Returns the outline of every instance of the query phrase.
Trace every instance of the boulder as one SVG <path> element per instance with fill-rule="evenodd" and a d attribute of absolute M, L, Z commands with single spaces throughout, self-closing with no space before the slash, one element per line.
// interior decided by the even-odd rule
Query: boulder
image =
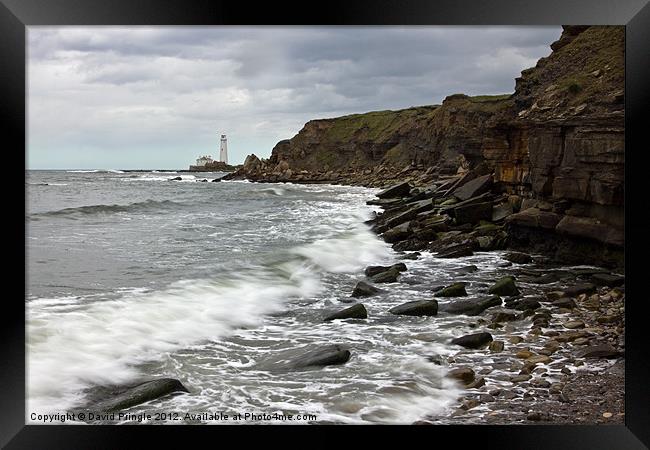
<path fill-rule="evenodd" d="M 498 323 L 514 321 L 518 320 L 518 318 L 517 314 L 513 313 L 505 312 L 501 311 L 494 314 L 493 314 L 492 318 L 492 322 L 494 323 Z"/>
<path fill-rule="evenodd" d="M 394 269 L 401 272 L 407 270 L 407 266 L 403 263 L 398 263 L 391 266 L 368 266 L 364 272 L 367 277 L 371 277 L 375 275 L 389 270 Z"/>
<path fill-rule="evenodd" d="M 333 344 L 315 347 L 311 346 L 306 346 L 296 349 L 292 349 L 284 351 L 261 362 L 254 367 L 258 370 L 267 370 L 272 371 L 322 367 L 330 365 L 337 365 L 347 363 L 352 353 L 341 345 Z"/>
<path fill-rule="evenodd" d="M 576 356 L 582 358 L 616 358 L 622 356 L 622 352 L 617 351 L 615 348 L 608 344 L 602 344 L 604 345 L 591 346 L 581 350 L 577 352 Z"/>
<path fill-rule="evenodd" d="M 486 192 L 490 190 L 492 183 L 492 174 L 478 177 L 470 181 L 455 189 L 452 193 L 454 197 L 462 201 L 466 200 L 479 195 Z"/>
<path fill-rule="evenodd" d="M 410 221 L 408 221 L 390 229 L 383 233 L 382 237 L 385 242 L 389 243 L 393 243 L 401 241 L 406 239 L 410 237 L 412 233 L 409 231 Z"/>
<path fill-rule="evenodd" d="M 492 216 L 492 202 L 485 202 L 463 206 L 459 206 L 453 209 L 457 225 L 466 224 L 471 224 L 479 222 L 481 220 L 490 220 Z"/>
<path fill-rule="evenodd" d="M 415 301 L 407 302 L 398 306 L 391 308 L 389 312 L 396 315 L 421 316 L 433 316 L 437 315 L 438 307 L 438 302 L 435 300 L 423 300 L 421 301 Z"/>
<path fill-rule="evenodd" d="M 182 179 L 183 178 L 179 176 L 177 177 L 171 178 L 170 181 L 181 181 Z"/>
<path fill-rule="evenodd" d="M 555 300 L 551 303 L 552 306 L 562 308 L 572 309 L 576 307 L 576 305 L 573 299 L 566 297 L 565 297 Z"/>
<path fill-rule="evenodd" d="M 375 283 L 389 283 L 396 282 L 400 274 L 400 271 L 394 268 L 390 268 L 390 269 L 383 272 L 378 273 L 370 277 L 370 280 Z"/>
<path fill-rule="evenodd" d="M 508 276 L 502 278 L 496 282 L 493 286 L 489 288 L 489 293 L 500 296 L 514 296 L 519 294 L 519 290 L 517 288 L 513 277 Z"/>
<path fill-rule="evenodd" d="M 572 286 L 571 286 L 563 290 L 564 297 L 576 297 L 582 294 L 590 294 L 596 291 L 596 285 L 589 283 L 584 283 Z"/>
<path fill-rule="evenodd" d="M 509 216 L 513 214 L 513 207 L 511 203 L 507 202 L 508 203 L 503 203 L 493 206 L 492 215 L 491 221 L 496 222 L 504 219 Z"/>
<path fill-rule="evenodd" d="M 599 286 L 616 287 L 623 285 L 625 281 L 625 277 L 622 275 L 608 274 L 602 273 L 598 273 L 591 276 L 591 281 Z"/>
<path fill-rule="evenodd" d="M 454 297 L 467 296 L 467 293 L 465 289 L 465 283 L 459 282 L 448 286 L 444 288 L 435 294 L 436 297 Z"/>
<path fill-rule="evenodd" d="M 473 334 L 466 335 L 456 338 L 451 341 L 451 344 L 459 345 L 463 347 L 473 349 L 477 349 L 485 346 L 492 342 L 493 338 L 491 334 L 486 332 L 482 332 Z"/>
<path fill-rule="evenodd" d="M 464 266 L 459 268 L 454 271 L 459 274 L 464 274 L 473 273 L 479 270 L 477 266 L 475 265 L 467 265 L 469 266 Z"/>
<path fill-rule="evenodd" d="M 360 303 L 328 316 L 323 319 L 325 321 L 330 321 L 338 319 L 366 319 L 368 316 L 367 311 L 363 304 Z"/>
<path fill-rule="evenodd" d="M 492 296 L 494 297 L 479 299 L 479 298 L 459 300 L 439 305 L 439 311 L 451 314 L 462 314 L 470 316 L 479 315 L 488 308 L 502 305 L 502 300 L 497 296 Z"/>
<path fill-rule="evenodd" d="M 525 253 L 517 252 L 508 252 L 504 257 L 505 260 L 515 263 L 520 264 L 526 264 L 531 262 L 533 258 L 529 255 Z"/>
<path fill-rule="evenodd" d="M 220 178 L 214 178 L 216 179 L 212 179 L 211 182 L 220 182 L 223 180 Z"/>
<path fill-rule="evenodd" d="M 377 197 L 381 199 L 403 197 L 408 195 L 411 189 L 411 187 L 408 182 L 405 182 L 392 186 L 376 194 Z"/>
<path fill-rule="evenodd" d="M 473 247 L 471 243 L 460 243 L 458 244 L 454 244 L 439 250 L 435 256 L 439 258 L 454 258 L 468 256 L 473 256 Z"/>
<path fill-rule="evenodd" d="M 541 304 L 534 298 L 528 297 L 529 298 L 524 298 L 516 301 L 515 306 L 514 304 L 514 309 L 521 311 L 532 310 L 540 308 Z"/>
<path fill-rule="evenodd" d="M 126 388 L 118 388 L 118 391 L 113 393 L 112 397 L 92 406 L 92 409 L 99 412 L 112 412 L 121 410 L 135 406 L 164 396 L 176 392 L 189 392 L 178 379 L 164 378 L 156 380 L 150 381 Z"/>
<path fill-rule="evenodd" d="M 380 292 L 380 290 L 369 284 L 363 281 L 359 281 L 356 285 L 352 292 L 351 297 L 367 297 L 372 296 Z"/>
<path fill-rule="evenodd" d="M 505 219 L 506 223 L 518 226 L 534 228 L 553 229 L 557 226 L 560 221 L 562 216 L 553 212 L 543 211 L 537 208 L 528 208 L 518 213 L 510 215 Z"/>
<path fill-rule="evenodd" d="M 448 376 L 455 379 L 460 380 L 463 384 L 467 385 L 471 383 L 475 380 L 475 372 L 470 368 L 457 368 L 453 369 L 448 372 Z"/>

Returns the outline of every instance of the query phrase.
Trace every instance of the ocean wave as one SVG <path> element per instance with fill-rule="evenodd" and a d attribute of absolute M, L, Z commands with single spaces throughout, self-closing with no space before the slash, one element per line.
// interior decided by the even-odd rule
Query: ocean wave
<path fill-rule="evenodd" d="M 67 216 L 72 217 L 82 215 L 109 214 L 123 212 L 143 211 L 161 209 L 167 209 L 179 206 L 182 204 L 169 200 L 158 201 L 149 199 L 141 202 L 136 202 L 125 205 L 111 204 L 107 204 L 89 205 L 77 207 L 63 208 L 64 209 L 35 213 L 31 214 L 29 218 L 38 220 L 38 218 L 45 217 Z"/>
<path fill-rule="evenodd" d="M 373 235 L 361 227 L 356 231 L 298 247 L 281 255 L 275 261 L 226 273 L 220 273 L 218 278 L 177 281 L 165 290 L 142 292 L 128 292 L 113 300 L 87 302 L 85 298 L 35 299 L 28 302 L 28 318 L 29 410 L 43 412 L 72 407 L 82 401 L 83 390 L 93 385 L 118 384 L 129 382 L 141 376 L 138 365 L 150 361 L 158 360 L 166 354 L 190 346 L 217 340 L 231 334 L 237 329 L 259 326 L 267 315 L 283 311 L 285 303 L 293 298 L 310 298 L 322 292 L 322 272 L 360 271 L 367 262 L 386 250 L 369 239 Z M 327 257 L 328 253 L 336 254 L 335 260 Z"/>

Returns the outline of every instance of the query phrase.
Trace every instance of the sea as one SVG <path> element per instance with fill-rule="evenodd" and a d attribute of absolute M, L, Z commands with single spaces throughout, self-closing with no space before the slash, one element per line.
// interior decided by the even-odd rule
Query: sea
<path fill-rule="evenodd" d="M 239 423 L 273 424 L 278 417 L 307 417 L 293 423 L 406 424 L 448 410 L 464 391 L 446 375 L 445 359 L 459 351 L 449 344 L 450 339 L 473 331 L 471 322 L 464 316 L 411 317 L 391 315 L 389 309 L 407 301 L 433 299 L 433 287 L 458 281 L 458 268 L 476 264 L 477 274 L 463 274 L 471 289 L 482 289 L 499 274 L 502 252 L 479 252 L 473 256 L 448 260 L 423 252 L 418 260 L 405 260 L 365 225 L 378 208 L 366 204 L 379 190 L 361 187 L 322 184 L 254 183 L 243 181 L 211 181 L 224 173 L 133 172 L 114 170 L 31 171 L 26 173 L 27 335 L 27 422 L 34 414 L 63 413 L 84 404 L 92 390 L 166 377 L 178 379 L 190 390 L 129 408 L 127 412 L 144 416 L 164 412 L 182 416 L 194 414 L 192 423 L 218 424 L 234 422 L 214 419 L 214 415 L 250 415 Z M 381 294 L 363 299 L 369 319 L 322 321 L 327 314 L 352 306 L 350 295 L 368 265 L 388 265 L 403 261 L 408 267 L 397 282 L 383 285 Z M 351 358 L 346 364 L 281 372 L 261 370 L 257 364 L 291 349 L 308 349 L 337 343 L 350 349 Z M 98 423 L 136 423 L 128 417 Z M 162 423 L 151 419 L 137 423 Z"/>

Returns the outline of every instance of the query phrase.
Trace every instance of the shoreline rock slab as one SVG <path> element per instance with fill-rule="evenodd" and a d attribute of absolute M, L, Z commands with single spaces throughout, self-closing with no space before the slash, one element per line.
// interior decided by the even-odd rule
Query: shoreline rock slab
<path fill-rule="evenodd" d="M 433 316 L 437 315 L 438 309 L 438 302 L 435 300 L 424 300 L 420 301 L 412 301 L 397 306 L 390 309 L 389 312 L 396 315 L 421 316 Z"/>
<path fill-rule="evenodd" d="M 366 309 L 363 304 L 360 303 L 340 311 L 327 316 L 322 320 L 326 321 L 330 321 L 340 319 L 364 319 L 368 318 L 368 314 Z"/>
<path fill-rule="evenodd" d="M 109 412 L 113 412 L 121 410 L 147 402 L 167 395 L 176 392 L 190 392 L 179 380 L 170 378 L 161 379 L 149 381 L 133 386 L 127 388 L 118 393 L 113 397 L 102 401 L 91 407 L 96 411 Z"/>
<path fill-rule="evenodd" d="M 367 297 L 372 296 L 377 294 L 381 291 L 370 284 L 363 281 L 359 281 L 354 288 L 351 296 L 356 298 L 361 297 Z"/>
<path fill-rule="evenodd" d="M 463 347 L 473 349 L 477 349 L 485 346 L 494 340 L 491 334 L 486 332 L 474 333 L 476 334 L 465 335 L 451 340 L 451 344 L 459 345 Z"/>

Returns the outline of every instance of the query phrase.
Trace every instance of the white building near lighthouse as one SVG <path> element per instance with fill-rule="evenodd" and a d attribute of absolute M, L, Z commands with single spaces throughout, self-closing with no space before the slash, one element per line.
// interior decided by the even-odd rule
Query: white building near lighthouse
<path fill-rule="evenodd" d="M 225 134 L 221 134 L 220 147 L 220 154 L 219 161 L 223 162 L 227 164 L 228 164 L 227 143 L 227 139 Z"/>

